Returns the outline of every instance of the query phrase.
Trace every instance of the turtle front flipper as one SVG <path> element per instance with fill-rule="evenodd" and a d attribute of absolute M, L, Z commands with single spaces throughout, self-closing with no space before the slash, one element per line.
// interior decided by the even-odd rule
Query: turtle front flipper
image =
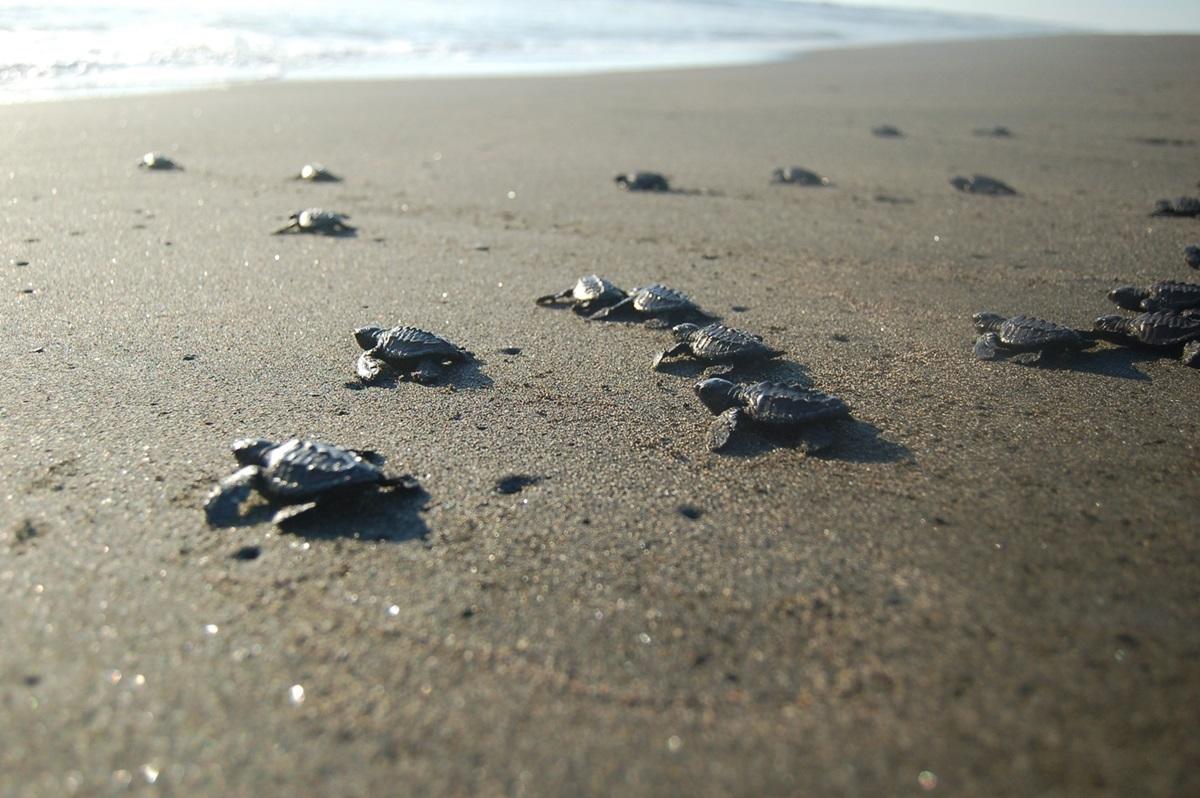
<path fill-rule="evenodd" d="M 677 344 L 669 349 L 660 352 L 654 359 L 652 364 L 652 368 L 657 369 L 665 358 L 672 357 L 676 357 L 690 353 L 690 347 L 688 343 L 683 342 Z"/>
<path fill-rule="evenodd" d="M 279 229 L 273 232 L 272 235 L 286 234 L 292 232 L 299 231 L 300 228 L 298 219 L 293 218 L 291 222 L 286 226 Z"/>
<path fill-rule="evenodd" d="M 999 336 L 994 333 L 987 333 L 978 337 L 974 346 L 974 353 L 977 359 L 984 360 L 992 360 L 1000 358 Z"/>
<path fill-rule="evenodd" d="M 251 465 L 242 468 L 220 481 L 207 497 L 204 507 L 208 524 L 215 527 L 226 526 L 234 523 L 239 519 L 241 506 L 250 496 L 257 485 L 261 475 L 260 466 Z"/>
<path fill-rule="evenodd" d="M 708 436 L 708 444 L 710 451 L 720 451 L 727 445 L 731 437 L 740 425 L 743 416 L 741 408 L 734 407 L 726 410 L 717 416 L 710 428 Z"/>
<path fill-rule="evenodd" d="M 535 299 L 535 304 L 542 306 L 556 304 L 573 295 L 573 289 L 570 288 L 555 294 L 541 296 Z"/>
<path fill-rule="evenodd" d="M 611 314 L 619 309 L 631 304 L 633 300 L 633 296 L 628 296 L 613 304 L 603 308 L 585 318 L 589 321 L 599 320 L 608 318 Z"/>
<path fill-rule="evenodd" d="M 384 361 L 376 356 L 370 351 L 364 351 L 356 361 L 356 372 L 361 381 L 365 383 L 371 383 L 381 378 L 386 372 L 390 371 L 390 366 Z"/>
<path fill-rule="evenodd" d="M 316 500 L 303 503 L 293 504 L 286 505 L 275 512 L 272 518 L 272 524 L 279 526 L 290 520 L 295 518 L 316 508 L 319 504 Z"/>

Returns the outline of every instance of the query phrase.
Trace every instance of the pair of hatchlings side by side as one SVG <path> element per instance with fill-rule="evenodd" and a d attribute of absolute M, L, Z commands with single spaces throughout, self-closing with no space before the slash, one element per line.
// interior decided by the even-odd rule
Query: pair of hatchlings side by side
<path fill-rule="evenodd" d="M 1071 354 L 1090 348 L 1099 340 L 1163 350 L 1182 348 L 1182 363 L 1200 368 L 1200 285 L 1173 281 L 1159 281 L 1144 289 L 1133 286 L 1118 287 L 1109 292 L 1108 298 L 1124 310 L 1140 311 L 1135 316 L 1107 315 L 1096 318 L 1090 331 L 1081 331 L 1033 317 L 1023 315 L 1007 317 L 992 313 L 979 313 L 973 317 L 979 337 L 974 347 L 977 358 L 988 360 L 1010 355 L 1030 353 L 1038 359 Z"/>

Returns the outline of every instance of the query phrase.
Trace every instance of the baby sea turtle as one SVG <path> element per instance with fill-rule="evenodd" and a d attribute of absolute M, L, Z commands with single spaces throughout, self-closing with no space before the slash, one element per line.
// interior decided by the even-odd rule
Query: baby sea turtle
<path fill-rule="evenodd" d="M 666 192 L 671 191 L 666 177 L 659 173 L 639 171 L 618 175 L 614 178 L 614 182 L 623 189 L 630 191 L 643 191 Z"/>
<path fill-rule="evenodd" d="M 1190 245 L 1185 247 L 1184 254 L 1187 265 L 1194 269 L 1200 269 L 1200 245 Z"/>
<path fill-rule="evenodd" d="M 1013 196 L 1017 194 L 1016 190 L 999 180 L 986 176 L 977 174 L 969 178 L 958 176 L 949 181 L 956 189 L 968 193 L 996 196 Z"/>
<path fill-rule="evenodd" d="M 1157 202 L 1154 209 L 1150 215 L 1154 217 L 1200 217 L 1200 198 L 1185 196 L 1180 196 L 1173 201 L 1164 199 Z"/>
<path fill-rule="evenodd" d="M 431 384 L 437 381 L 445 364 L 468 361 L 474 358 L 472 353 L 434 334 L 414 327 L 400 326 L 387 329 L 377 326 L 365 326 L 354 331 L 355 340 L 364 351 L 359 357 L 356 366 L 357 374 L 363 382 L 373 382 L 389 372 L 395 372 L 421 384 Z"/>
<path fill-rule="evenodd" d="M 1133 286 L 1124 286 L 1113 289 L 1107 294 L 1110 301 L 1127 310 L 1144 311 L 1171 310 L 1177 311 L 1200 307 L 1200 284 L 1195 284 L 1173 281 L 1157 281 L 1144 290 Z"/>
<path fill-rule="evenodd" d="M 784 352 L 767 347 L 760 337 L 715 322 L 703 327 L 690 323 L 683 323 L 672 328 L 672 333 L 678 344 L 658 354 L 653 361 L 653 368 L 657 369 L 665 358 L 687 355 L 708 363 L 733 363 L 780 357 Z"/>
<path fill-rule="evenodd" d="M 374 487 L 393 487 L 415 491 L 419 486 L 412 476 L 390 475 L 368 460 L 373 455 L 311 440 L 290 439 L 279 444 L 261 437 L 235 440 L 232 449 L 240 469 L 221 480 L 208 497 L 205 506 L 208 523 L 214 526 L 230 525 L 238 520 L 241 506 L 255 489 L 274 504 L 286 505 L 276 512 L 272 522 L 278 523 L 315 507 L 319 502 Z"/>
<path fill-rule="evenodd" d="M 289 215 L 290 223 L 286 226 L 277 230 L 273 234 L 277 235 L 291 232 L 327 235 L 343 235 L 354 232 L 356 228 L 345 223 L 349 216 L 316 208 L 310 208 Z"/>
<path fill-rule="evenodd" d="M 588 316 L 588 320 L 605 319 L 618 310 L 629 308 L 647 317 L 661 319 L 677 318 L 689 315 L 705 315 L 691 298 L 682 292 L 658 283 L 636 288 L 621 300 Z M 665 326 L 661 323 L 653 326 Z"/>
<path fill-rule="evenodd" d="M 710 450 L 718 451 L 728 443 L 733 433 L 745 422 L 780 431 L 791 431 L 799 434 L 808 451 L 816 451 L 829 445 L 833 441 L 829 431 L 822 427 L 809 427 L 814 423 L 849 417 L 849 408 L 840 398 L 794 383 L 763 382 L 738 384 L 722 378 L 709 378 L 696 383 L 694 389 L 701 402 L 717 417 L 710 428 L 708 442 Z"/>
<path fill-rule="evenodd" d="M 995 126 L 990 128 L 977 128 L 972 132 L 976 136 L 983 137 L 1004 138 L 1008 138 L 1012 136 L 1011 130 L 1003 126 Z"/>
<path fill-rule="evenodd" d="M 1200 340 L 1200 317 L 1171 311 L 1145 312 L 1132 317 L 1113 315 L 1097 318 L 1094 323 L 1094 330 L 1100 337 L 1120 343 L 1130 343 L 1157 348 L 1171 348 Z M 1183 362 L 1193 366 L 1200 356 L 1196 354 L 1194 347 L 1186 347 L 1183 356 Z"/>
<path fill-rule="evenodd" d="M 335 175 L 327 170 L 320 164 L 305 164 L 301 169 L 294 179 L 312 182 L 341 182 L 342 178 Z"/>
<path fill-rule="evenodd" d="M 159 153 L 153 152 L 147 152 L 138 163 L 138 167 L 146 169 L 167 171 L 170 170 L 177 170 L 182 171 L 183 167 L 168 157 Z"/>
<path fill-rule="evenodd" d="M 785 168 L 778 168 L 773 171 L 772 182 L 804 186 L 827 186 L 831 184 L 829 179 L 809 170 L 796 166 Z"/>
<path fill-rule="evenodd" d="M 1010 354 L 1037 352 L 1039 357 L 1082 350 L 1094 345 L 1094 341 L 1073 329 L 1040 319 L 1023 315 L 1008 317 L 993 313 L 981 312 L 973 316 L 974 325 L 979 335 L 974 348 L 975 356 L 982 360 L 991 360 Z"/>
<path fill-rule="evenodd" d="M 595 310 L 615 303 L 626 297 L 627 293 L 608 280 L 596 274 L 581 276 L 572 287 L 556 294 L 538 297 L 535 301 L 538 305 L 569 304 L 578 312 L 582 313 Z"/>
<path fill-rule="evenodd" d="M 871 129 L 874 136 L 888 138 L 899 138 L 903 137 L 903 133 L 896 127 L 889 124 L 882 124 Z"/>

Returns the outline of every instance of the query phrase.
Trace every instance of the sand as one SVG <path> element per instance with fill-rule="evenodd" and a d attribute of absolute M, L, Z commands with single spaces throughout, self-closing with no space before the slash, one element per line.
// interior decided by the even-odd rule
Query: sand
<path fill-rule="evenodd" d="M 1181 249 L 1200 238 L 1200 222 L 1147 218 L 1155 199 L 1197 192 L 1199 149 L 1136 140 L 1200 138 L 1200 37 L 1073 38 L 829 51 L 779 65 L 590 77 L 295 84 L 2 107 L 0 461 L 0 795 L 577 795 L 1182 795 L 1200 791 L 1196 705 L 1200 701 L 1199 374 L 1166 357 L 1106 346 L 1059 369 L 974 361 L 970 313 L 1027 312 L 1086 328 L 1115 284 L 1190 277 Z M 704 448 L 710 417 L 690 392 L 696 369 L 649 370 L 668 335 L 629 324 L 591 325 L 531 301 L 595 270 L 627 286 L 662 279 L 791 354 L 763 375 L 807 379 L 853 406 L 835 449 L 819 459 L 753 434 L 728 456 Z M 310 436 L 377 451 L 422 480 L 427 496 L 367 498 L 280 534 L 267 523 L 211 530 L 200 508 L 210 485 L 233 468 L 228 444 L 239 435 Z M 439 331 L 485 361 L 444 387 L 353 388 L 354 326 L 403 322 Z M 351 214 L 358 238 L 270 237 L 289 213 L 314 204 Z M 624 169 L 659 169 L 692 194 L 637 196 L 616 190 L 611 177 Z M 946 181 L 979 171 L 1011 183 L 1018 198 L 964 196 Z M 771 169 L 794 164 L 829 175 L 829 189 L 770 186 Z M 312 159 L 347 177 L 342 184 L 305 185 L 286 178 Z M 151 148 L 180 160 L 184 173 L 146 173 L 134 165 Z M 494 481 L 511 472 L 545 477 L 513 496 L 496 493 Z M 1012 129 L 1010 140 L 971 135 L 992 124 Z M 880 123 L 901 127 L 904 139 L 871 136 Z"/>

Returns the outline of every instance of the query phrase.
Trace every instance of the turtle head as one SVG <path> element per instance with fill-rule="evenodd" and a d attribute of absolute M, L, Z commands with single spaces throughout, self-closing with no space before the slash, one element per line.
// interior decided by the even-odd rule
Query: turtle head
<path fill-rule="evenodd" d="M 736 384 L 722 378 L 708 378 L 695 384 L 694 390 L 701 402 L 714 414 L 719 414 L 737 404 L 736 395 L 738 388 Z"/>
<path fill-rule="evenodd" d="M 1126 317 L 1114 314 L 1100 317 L 1095 320 L 1093 324 L 1093 331 L 1102 337 L 1112 336 L 1122 337 L 1126 334 L 1129 328 L 1129 321 Z"/>
<path fill-rule="evenodd" d="M 375 348 L 378 342 L 379 337 L 385 330 L 378 326 L 371 325 L 356 329 L 353 334 L 358 345 L 364 350 L 368 351 Z"/>
<path fill-rule="evenodd" d="M 276 445 L 273 441 L 262 438 L 244 438 L 233 442 L 232 449 L 235 458 L 241 466 L 256 465 L 262 465 L 265 453 Z"/>
<path fill-rule="evenodd" d="M 1007 318 L 999 314 L 988 312 L 981 312 L 973 315 L 973 322 L 978 333 L 997 332 Z"/>
<path fill-rule="evenodd" d="M 1108 299 L 1120 307 L 1129 310 L 1140 310 L 1142 301 L 1148 298 L 1149 294 L 1145 291 L 1132 286 L 1122 286 L 1111 290 L 1108 294 Z"/>
<path fill-rule="evenodd" d="M 772 173 L 772 179 L 776 182 L 786 182 L 785 171 L 783 168 L 775 168 Z"/>
<path fill-rule="evenodd" d="M 954 178 L 949 181 L 952 186 L 961 191 L 968 191 L 971 185 L 971 181 L 967 178 L 959 176 Z"/>
<path fill-rule="evenodd" d="M 699 326 L 692 323 L 682 323 L 672 327 L 672 335 L 677 342 L 682 343 L 691 341 L 699 330 Z"/>
<path fill-rule="evenodd" d="M 614 182 L 621 186 L 627 186 L 631 182 L 629 176 L 625 174 L 619 174 L 614 177 Z"/>

